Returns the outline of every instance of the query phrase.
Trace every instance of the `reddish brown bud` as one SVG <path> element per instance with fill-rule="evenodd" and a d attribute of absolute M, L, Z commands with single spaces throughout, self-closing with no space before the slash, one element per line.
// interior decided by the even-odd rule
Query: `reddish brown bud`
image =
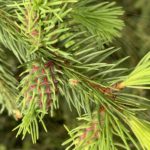
<path fill-rule="evenodd" d="M 35 37 L 39 35 L 39 32 L 37 30 L 33 30 L 31 33 L 32 36 Z"/>
<path fill-rule="evenodd" d="M 37 72 L 35 71 L 39 70 L 39 66 L 37 66 L 33 65 L 33 70 L 32 68 L 33 72 Z"/>

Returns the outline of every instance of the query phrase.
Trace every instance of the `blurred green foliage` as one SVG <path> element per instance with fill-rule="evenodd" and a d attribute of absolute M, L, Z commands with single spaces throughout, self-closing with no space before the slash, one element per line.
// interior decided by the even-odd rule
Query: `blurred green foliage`
<path fill-rule="evenodd" d="M 60 104 L 61 107 L 59 111 L 57 111 L 55 116 L 57 116 L 58 117 L 51 118 L 47 116 L 47 118 L 45 118 L 46 125 L 49 133 L 45 133 L 42 129 L 40 135 L 40 139 L 37 143 L 33 145 L 30 137 L 28 135 L 24 141 L 22 141 L 20 137 L 16 139 L 15 137 L 16 133 L 11 131 L 18 123 L 14 118 L 8 116 L 6 112 L 1 115 L 0 116 L 0 150 L 62 150 L 65 148 L 61 146 L 61 144 L 66 138 L 67 140 L 67 133 L 62 125 L 65 124 L 71 127 L 75 125 L 77 120 L 73 119 L 76 115 L 76 114 L 73 110 L 71 113 L 69 109 L 68 111 L 68 107 L 63 104 Z M 116 39 L 113 44 L 117 47 L 121 47 L 123 49 L 112 58 L 113 59 L 121 58 L 123 56 L 127 56 L 127 55 L 131 56 L 131 57 L 128 62 L 130 66 L 135 66 L 140 59 L 141 58 L 150 50 L 150 27 L 149 29 L 150 23 L 150 4 L 149 0 L 123 0 L 125 1 L 116 0 L 117 3 L 124 8 L 125 12 L 123 17 L 122 18 L 125 22 L 126 26 L 122 32 L 122 38 Z M 149 93 L 147 92 L 143 92 L 142 90 L 141 95 L 145 96 L 145 94 L 149 95 Z M 20 73 L 16 72 L 16 76 Z M 13 64 L 18 63 L 16 62 L 12 62 Z M 15 68 L 14 71 L 15 73 Z"/>

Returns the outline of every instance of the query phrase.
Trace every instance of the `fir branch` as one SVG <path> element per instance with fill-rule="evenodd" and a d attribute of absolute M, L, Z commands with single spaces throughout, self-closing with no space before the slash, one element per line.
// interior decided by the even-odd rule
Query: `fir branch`
<path fill-rule="evenodd" d="M 17 136 L 23 133 L 23 139 L 27 133 L 31 134 L 34 144 L 39 137 L 39 128 L 38 121 L 42 124 L 44 129 L 47 130 L 43 121 L 44 116 L 50 112 L 53 117 L 54 109 L 59 109 L 59 96 L 63 97 L 68 104 L 71 110 L 73 105 L 81 117 L 84 112 L 86 115 L 80 119 L 86 122 L 68 133 L 72 136 L 65 144 L 71 143 L 68 148 L 82 149 L 84 148 L 94 150 L 98 149 L 107 150 L 124 148 L 130 150 L 130 143 L 132 143 L 136 149 L 140 149 L 140 147 L 131 135 L 125 124 L 129 123 L 129 125 L 144 148 L 147 143 L 141 137 L 133 125 L 137 125 L 141 129 L 143 125 L 139 124 L 139 120 L 128 116 L 135 116 L 141 110 L 143 111 L 149 109 L 148 105 L 148 100 L 143 98 L 128 94 L 120 93 L 126 87 L 144 88 L 149 89 L 149 53 L 146 55 L 129 76 L 123 76 L 127 69 L 118 66 L 123 62 L 126 61 L 127 57 L 122 59 L 117 62 L 110 63 L 109 59 L 111 55 L 120 50 L 113 47 L 109 48 L 105 48 L 106 44 L 111 41 L 114 37 L 118 37 L 123 26 L 123 22 L 118 18 L 123 12 L 121 8 L 114 5 L 114 3 L 99 3 L 95 0 L 84 0 L 80 1 L 74 0 L 33 1 L 27 0 L 23 2 L 19 0 L 14 4 L 7 7 L 0 7 L 0 37 L 0 42 L 12 51 L 20 61 L 26 68 L 21 77 L 21 81 L 18 88 L 20 91 L 18 98 L 18 102 L 21 109 L 21 115 L 15 110 L 16 114 L 23 117 L 21 124 L 16 127 L 18 131 Z M 3 63 L 1 68 L 3 82 L 0 82 L 2 86 L 6 89 L 6 85 L 13 87 L 15 82 Z M 11 8 L 16 11 L 15 19 L 16 23 L 12 20 Z M 144 123 L 144 129 L 145 135 L 149 132 Z M 4 91 L 6 98 L 11 91 L 7 86 L 10 91 Z M 116 142 L 117 137 L 121 140 Z M 98 39 L 98 45 L 95 39 Z M 16 96 L 16 90 L 13 94 Z M 138 101 L 135 105 L 136 99 Z M 1 5 L 2 0 L 0 0 Z"/>

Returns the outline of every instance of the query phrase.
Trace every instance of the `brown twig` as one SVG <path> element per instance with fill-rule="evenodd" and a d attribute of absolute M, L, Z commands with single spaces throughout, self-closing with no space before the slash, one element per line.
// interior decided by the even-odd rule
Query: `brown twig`
<path fill-rule="evenodd" d="M 105 95 L 109 96 L 109 97 L 114 99 L 115 97 L 116 99 L 116 94 L 115 96 L 114 91 L 119 91 L 125 88 L 124 84 L 121 82 L 115 84 L 110 87 L 103 87 L 98 84 L 89 82 L 90 85 L 95 89 L 99 91 Z"/>

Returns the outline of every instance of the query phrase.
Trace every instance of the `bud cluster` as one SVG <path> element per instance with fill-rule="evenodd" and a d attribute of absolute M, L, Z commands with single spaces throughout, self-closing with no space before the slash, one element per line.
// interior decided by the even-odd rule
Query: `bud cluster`
<path fill-rule="evenodd" d="M 38 65 L 37 63 L 33 65 L 32 64 L 32 68 L 29 74 L 30 78 L 29 77 L 30 81 L 27 81 L 28 88 L 26 90 L 24 96 L 26 100 L 26 104 L 28 105 L 31 101 L 36 101 L 38 105 L 39 108 L 42 108 L 46 106 L 46 110 L 48 110 L 51 105 L 51 104 L 53 101 L 53 94 L 55 94 L 54 92 L 58 93 L 58 86 L 57 88 L 58 81 L 56 80 L 55 73 L 54 65 L 52 61 L 49 61 L 49 62 L 43 65 Z"/>

